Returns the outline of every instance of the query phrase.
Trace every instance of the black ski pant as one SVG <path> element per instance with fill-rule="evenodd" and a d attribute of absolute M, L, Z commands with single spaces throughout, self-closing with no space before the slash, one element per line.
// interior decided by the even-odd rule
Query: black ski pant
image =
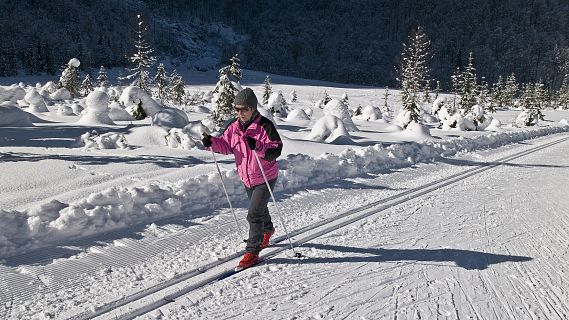
<path fill-rule="evenodd" d="M 249 223 L 249 235 L 246 247 L 246 251 L 257 255 L 260 251 L 260 245 L 262 241 L 264 232 L 272 231 L 273 225 L 269 211 L 267 206 L 271 196 L 266 183 L 255 186 L 251 188 L 246 188 L 247 194 L 250 201 L 248 211 L 247 220 Z M 269 185 L 273 191 L 277 179 L 269 180 Z"/>

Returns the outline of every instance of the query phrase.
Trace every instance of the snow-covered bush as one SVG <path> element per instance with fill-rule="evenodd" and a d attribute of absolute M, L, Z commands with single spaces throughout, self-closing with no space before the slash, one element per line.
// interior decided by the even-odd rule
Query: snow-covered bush
<path fill-rule="evenodd" d="M 501 130 L 502 123 L 497 119 L 492 119 L 489 125 L 484 128 L 484 130 L 489 131 L 501 131 L 502 129 Z"/>
<path fill-rule="evenodd" d="M 432 139 L 432 135 L 431 135 L 428 127 L 424 125 L 414 122 L 410 122 L 405 129 L 400 132 L 400 136 L 414 141 L 420 141 Z"/>
<path fill-rule="evenodd" d="M 52 81 L 48 81 L 43 87 L 42 85 L 42 89 L 50 94 L 51 94 L 57 91 L 57 85 L 56 83 Z"/>
<path fill-rule="evenodd" d="M 126 110 L 131 114 L 133 114 L 139 104 L 141 105 L 147 115 L 151 117 L 158 112 L 164 108 L 159 104 L 146 92 L 142 89 L 134 86 L 130 86 L 125 88 L 120 97 L 119 102 L 126 106 Z"/>
<path fill-rule="evenodd" d="M 381 119 L 382 119 L 382 114 L 380 108 L 375 106 L 366 105 L 366 106 L 361 109 L 361 113 L 358 115 L 354 116 L 354 118 L 362 120 L 371 121 L 375 121 Z"/>
<path fill-rule="evenodd" d="M 516 125 L 520 127 L 529 126 L 534 126 L 538 124 L 539 118 L 539 114 L 534 110 L 536 109 L 526 109 L 521 112 L 517 117 L 515 121 Z"/>
<path fill-rule="evenodd" d="M 313 113 L 313 109 L 311 107 L 307 107 L 303 109 L 304 111 L 308 117 L 312 118 Z"/>
<path fill-rule="evenodd" d="M 276 93 L 272 93 L 269 98 L 267 104 L 267 109 L 271 111 L 274 114 L 279 114 L 280 117 L 286 117 L 287 115 L 287 104 L 283 96 L 281 91 L 280 91 Z"/>
<path fill-rule="evenodd" d="M 57 101 L 60 101 L 69 100 L 72 98 L 72 94 L 65 88 L 61 88 L 57 90 L 54 93 L 50 94 L 50 99 Z"/>
<path fill-rule="evenodd" d="M 77 142 L 77 146 L 81 147 L 84 149 L 125 149 L 130 148 L 124 135 L 119 133 L 106 133 L 100 135 L 94 130 L 81 135 Z"/>
<path fill-rule="evenodd" d="M 325 115 L 332 115 L 337 117 L 342 120 L 345 127 L 348 131 L 360 131 L 353 122 L 350 115 L 348 108 L 341 100 L 335 99 L 330 100 L 325 106 L 323 110 Z"/>
<path fill-rule="evenodd" d="M 42 96 L 40 95 L 36 89 L 37 88 L 33 88 L 28 91 L 24 97 L 24 100 L 28 103 L 29 107 L 29 111 L 34 113 L 47 112 L 49 111 Z"/>
<path fill-rule="evenodd" d="M 166 137 L 166 142 L 169 147 L 174 148 L 190 149 L 196 147 L 197 145 L 201 146 L 201 142 L 202 134 L 205 133 L 210 134 L 211 132 L 207 126 L 200 121 L 192 121 L 187 124 L 183 129 L 175 128 L 170 129 L 169 133 Z"/>
<path fill-rule="evenodd" d="M 109 109 L 108 105 L 109 101 L 109 97 L 104 91 L 95 90 L 90 93 L 87 97 L 85 101 L 87 105 L 87 109 L 83 112 L 81 117 L 77 123 L 87 125 L 116 125 L 113 121 L 109 116 Z"/>
<path fill-rule="evenodd" d="M 339 140 L 345 139 L 349 139 L 350 136 L 344 125 L 343 121 L 339 118 L 333 115 L 327 115 L 317 120 L 314 124 L 310 133 L 306 138 L 313 141 L 332 143 Z"/>
<path fill-rule="evenodd" d="M 175 128 L 182 128 L 186 126 L 189 121 L 186 113 L 181 110 L 173 108 L 166 108 L 156 113 L 152 118 L 152 126 L 156 126 L 161 127 L 168 129 Z"/>
<path fill-rule="evenodd" d="M 33 126 L 29 118 L 28 113 L 22 110 L 18 106 L 6 104 L 8 103 L 4 103 L 0 105 L 0 127 L 16 127 L 29 126 Z"/>
<path fill-rule="evenodd" d="M 83 113 L 84 108 L 81 104 L 77 103 L 73 103 L 71 106 L 71 107 L 73 111 L 76 115 L 81 115 L 82 111 Z"/>
<path fill-rule="evenodd" d="M 63 105 L 59 105 L 57 112 L 57 114 L 67 116 L 74 115 L 74 112 L 70 105 L 64 104 Z"/>

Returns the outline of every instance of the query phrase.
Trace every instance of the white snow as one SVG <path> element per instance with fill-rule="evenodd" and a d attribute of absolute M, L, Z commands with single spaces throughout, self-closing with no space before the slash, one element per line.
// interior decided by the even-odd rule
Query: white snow
<path fill-rule="evenodd" d="M 370 116 L 349 118 L 356 130 L 348 132 L 342 118 L 349 119 L 336 99 L 346 92 L 352 105 L 376 106 L 383 104 L 382 89 L 333 85 L 272 75 L 273 89 L 285 92 L 297 91 L 298 101 L 291 104 L 287 119 L 273 118 L 284 144 L 276 190 L 279 211 L 270 203 L 279 243 L 264 253 L 286 244 L 277 211 L 292 232 L 353 209 L 440 180 L 451 181 L 454 175 L 529 148 L 561 142 L 525 158 L 511 159 L 505 165 L 426 194 L 410 197 L 408 201 L 298 246 L 306 258 L 295 260 L 283 252 L 256 267 L 190 293 L 142 318 L 161 317 L 165 319 L 244 317 L 251 318 L 416 318 L 419 313 L 422 318 L 562 318 L 554 313 L 569 314 L 564 263 L 568 258 L 565 248 L 566 208 L 567 162 L 567 110 L 544 110 L 546 120 L 531 128 L 514 126 L 518 111 L 499 110 L 484 131 L 439 130 L 435 124 L 411 124 L 404 130 L 387 121 L 367 121 L 378 116 L 374 107 L 368 111 Z M 50 112 L 38 113 L 33 128 L 26 112 L 15 106 L 11 95 L 0 95 L 0 129 L 0 301 L 0 318 L 69 318 L 85 312 L 99 311 L 101 307 L 225 258 L 244 249 L 210 152 L 202 149 L 201 135 L 213 126 L 204 109 L 211 110 L 211 102 L 204 102 L 203 109 L 164 109 L 148 95 L 128 86 L 121 95 L 121 104 L 109 102 L 109 95 L 98 89 L 85 98 L 45 106 Z M 242 228 L 246 227 L 247 201 L 232 156 L 217 155 L 222 177 Z M 119 111 L 141 101 L 148 115 L 168 115 L 132 122 Z M 244 85 L 261 93 L 265 73 L 246 72 Z M 311 108 L 324 90 L 336 101 L 321 108 Z M 205 84 L 187 86 L 190 91 L 208 92 L 217 82 L 213 79 Z M 391 90 L 389 105 L 400 110 L 399 92 Z M 549 302 L 549 308 L 536 307 Z"/>

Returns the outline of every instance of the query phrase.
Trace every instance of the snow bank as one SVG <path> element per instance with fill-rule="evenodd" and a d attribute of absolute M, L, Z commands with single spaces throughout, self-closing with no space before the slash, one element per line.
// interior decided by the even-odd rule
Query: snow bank
<path fill-rule="evenodd" d="M 14 105 L 2 104 L 0 107 L 0 127 L 14 127 L 33 126 L 28 116 L 29 114 L 18 107 Z"/>
<path fill-rule="evenodd" d="M 26 211 L 0 211 L 0 258 L 75 238 L 79 238 L 136 224 L 147 223 L 164 217 L 206 209 L 216 209 L 227 205 L 224 192 L 216 172 L 173 183 L 167 182 L 154 182 L 148 185 L 139 187 L 113 187 L 93 194 L 82 200 L 67 204 L 55 200 Z M 445 157 L 453 156 L 460 152 L 499 147 L 508 144 L 546 135 L 569 131 L 569 126 L 552 126 L 518 131 L 493 133 L 469 139 L 461 138 L 436 142 L 432 140 L 416 143 L 396 144 L 385 147 L 378 145 L 355 149 L 347 149 L 339 154 L 326 154 L 316 157 L 301 154 L 290 155 L 279 163 L 281 169 L 276 191 L 287 191 L 330 182 L 339 179 L 359 176 L 368 173 L 410 166 L 419 162 L 428 162 Z M 243 199 L 242 184 L 235 170 L 222 172 L 231 200 L 236 202 Z"/>
<path fill-rule="evenodd" d="M 26 94 L 25 90 L 20 87 L 19 85 L 15 84 L 14 85 L 8 86 L 0 86 L 0 103 L 2 102 L 9 101 L 15 103 L 17 103 L 18 100 L 22 100 Z"/>

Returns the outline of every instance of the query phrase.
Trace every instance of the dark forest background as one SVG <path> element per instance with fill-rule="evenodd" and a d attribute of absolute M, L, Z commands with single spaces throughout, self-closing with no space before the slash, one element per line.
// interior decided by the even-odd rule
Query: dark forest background
<path fill-rule="evenodd" d="M 126 57 L 133 52 L 132 37 L 138 12 L 145 17 L 150 27 L 148 37 L 158 56 L 191 67 L 195 51 L 207 46 L 217 46 L 220 64 L 226 64 L 233 53 L 238 53 L 243 67 L 278 74 L 340 82 L 388 86 L 396 86 L 395 67 L 402 45 L 411 29 L 419 25 L 423 27 L 432 43 L 431 77 L 448 89 L 454 69 L 465 65 L 472 50 L 478 76 L 484 76 L 490 84 L 514 71 L 519 82 L 542 81 L 552 89 L 559 87 L 565 73 L 569 73 L 569 0 L 488 0 L 484 1 L 420 0 L 317 0 L 303 1 L 267 0 L 219 1 L 197 0 L 186 1 L 170 0 L 53 0 L 0 0 L 0 75 L 11 75 L 17 70 L 28 74 L 57 73 L 62 65 L 73 57 L 79 58 L 85 71 L 97 70 L 100 65 L 107 67 L 128 66 Z M 211 41 L 212 31 L 207 27 L 213 23 L 221 23 L 248 37 L 246 41 L 236 42 Z M 180 24 L 193 31 L 190 36 L 179 29 Z M 190 37 L 195 46 L 189 45 L 179 37 Z"/>

